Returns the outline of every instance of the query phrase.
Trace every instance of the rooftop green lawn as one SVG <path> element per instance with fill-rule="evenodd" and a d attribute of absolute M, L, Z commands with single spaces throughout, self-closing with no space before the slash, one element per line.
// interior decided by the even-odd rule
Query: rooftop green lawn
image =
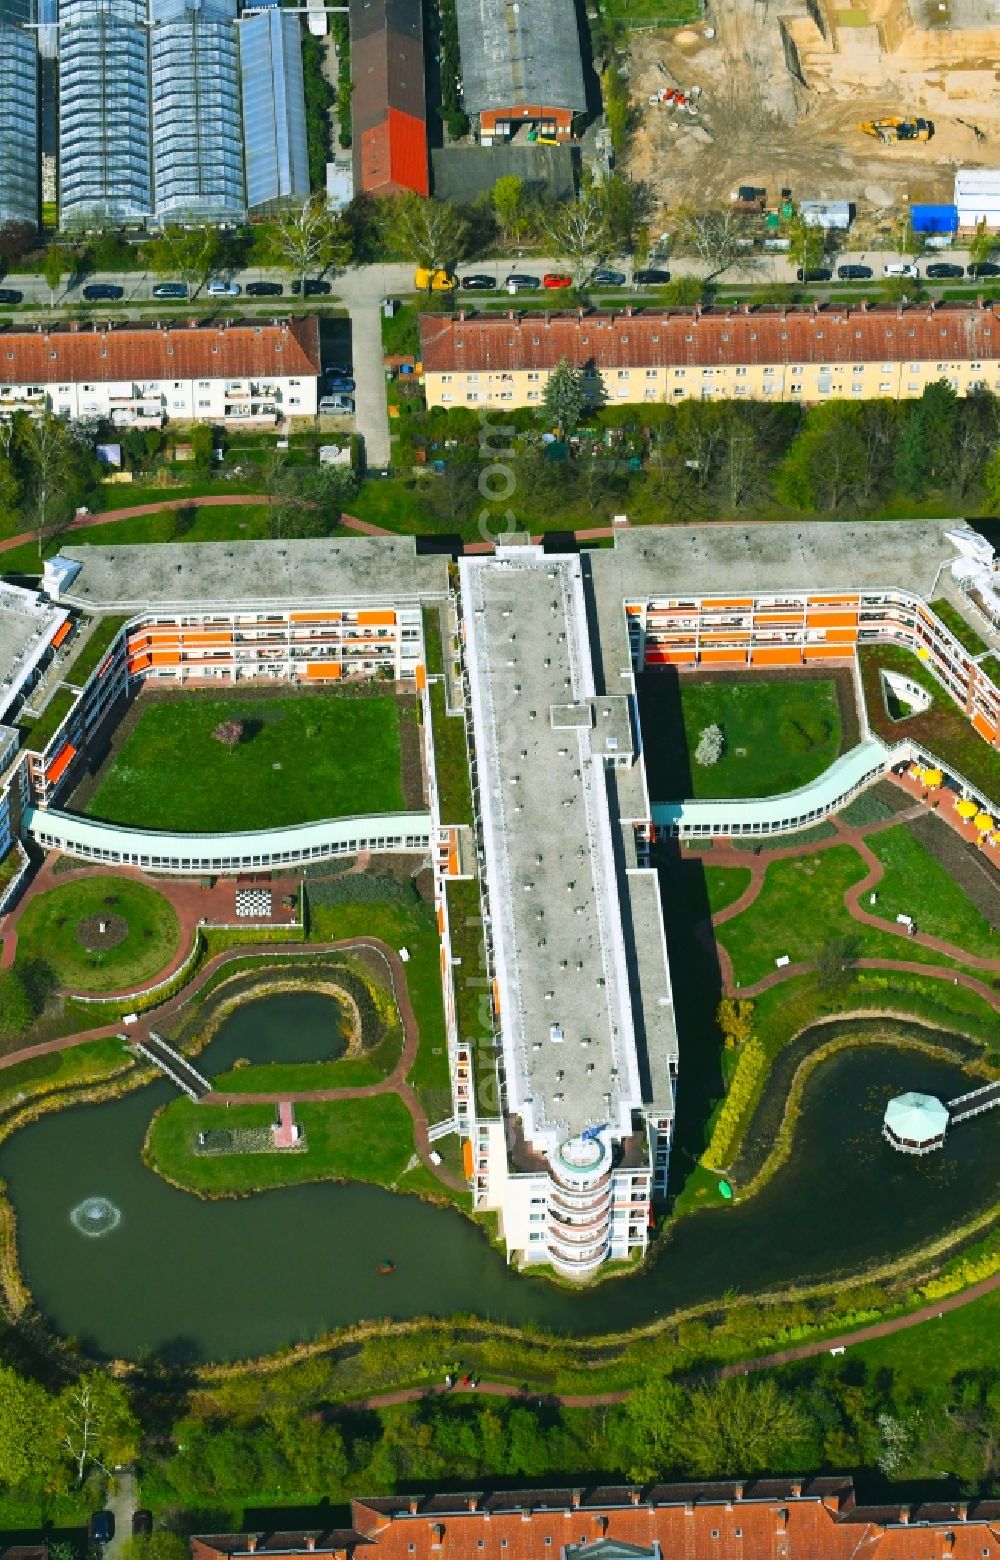
<path fill-rule="evenodd" d="M 65 680 L 80 689 L 100 664 L 122 626 L 129 621 L 129 614 L 100 618 L 66 671 Z"/>
<path fill-rule="evenodd" d="M 749 884 L 751 875 L 750 868 L 716 867 L 708 865 L 704 868 L 704 872 L 710 912 L 716 914 L 738 900 Z"/>
<path fill-rule="evenodd" d="M 149 983 L 170 962 L 180 942 L 180 927 L 172 904 L 161 894 L 143 883 L 104 874 L 68 882 L 30 899 L 18 923 L 17 961 L 41 960 L 52 971 L 57 985 L 71 990 L 95 994 L 122 989 L 135 989 Z M 96 925 L 105 920 L 113 938 L 117 922 L 126 922 L 127 932 L 114 946 L 95 947 L 101 940 Z"/>
<path fill-rule="evenodd" d="M 493 1025 L 490 1001 L 490 983 L 486 964 L 483 928 L 478 881 L 463 879 L 447 883 L 450 939 L 453 959 L 458 960 L 453 966 L 457 1022 L 460 1040 L 479 1044 L 484 1038 L 492 1039 Z"/>
<path fill-rule="evenodd" d="M 910 914 L 917 922 L 920 930 L 942 938 L 975 955 L 1000 958 L 1000 940 L 990 934 L 990 924 L 947 871 L 910 831 L 904 823 L 872 834 L 867 842 L 887 870 L 877 889 L 877 903 L 864 908 L 881 919 L 894 923 L 898 913 Z"/>
<path fill-rule="evenodd" d="M 70 712 L 76 700 L 76 695 L 69 687 L 57 686 L 38 718 L 29 716 L 18 722 L 22 735 L 22 746 L 40 753 L 44 751 L 59 727 Z"/>
<path fill-rule="evenodd" d="M 945 626 L 972 655 L 979 655 L 985 653 L 988 647 L 984 640 L 953 605 L 942 597 L 931 603 L 931 608 Z"/>
<path fill-rule="evenodd" d="M 129 826 L 175 831 L 216 832 L 262 829 L 348 815 L 400 811 L 403 807 L 398 704 L 391 695 L 357 696 L 333 692 L 280 698 L 222 699 L 200 693 L 146 704 L 84 807 L 90 816 Z M 234 749 L 224 745 L 212 734 L 224 722 L 242 722 L 244 734 Z"/>
<path fill-rule="evenodd" d="M 774 861 L 767 868 L 764 886 L 754 903 L 743 913 L 718 928 L 716 936 L 732 957 L 735 978 L 743 985 L 750 985 L 774 970 L 776 958 L 786 955 L 795 963 L 815 960 L 826 943 L 835 938 L 846 938 L 858 956 L 943 965 L 949 962 L 942 956 L 910 939 L 866 927 L 851 919 L 844 905 L 844 892 L 866 876 L 866 864 L 852 847 L 847 844 L 810 855 Z"/>
<path fill-rule="evenodd" d="M 993 655 L 988 655 L 984 660 L 979 663 L 981 668 L 997 686 L 1000 686 L 1000 657 Z"/>
<path fill-rule="evenodd" d="M 908 736 L 922 746 L 947 768 L 951 767 L 1000 808 L 1000 751 L 991 747 L 977 734 L 964 713 L 918 657 L 900 646 L 882 644 L 859 647 L 859 660 L 870 726 L 889 744 Z M 887 712 L 880 675 L 881 670 L 897 671 L 931 692 L 934 702 L 929 710 L 894 721 Z"/>
<path fill-rule="evenodd" d="M 226 1195 L 331 1179 L 349 1179 L 392 1185 L 401 1177 L 413 1152 L 412 1118 L 397 1095 L 389 1094 L 363 1099 L 297 1103 L 294 1112 L 307 1140 L 307 1150 L 249 1154 L 200 1155 L 194 1151 L 199 1130 L 267 1126 L 276 1119 L 275 1106 L 252 1104 L 223 1107 L 199 1104 L 180 1097 L 170 1102 L 151 1125 L 146 1144 L 147 1162 L 173 1183 L 194 1191 Z"/>
<path fill-rule="evenodd" d="M 651 799 L 657 802 L 685 798 L 754 798 L 779 794 L 809 783 L 831 765 L 841 751 L 842 733 L 836 685 L 832 679 L 771 680 L 751 672 L 744 680 L 705 680 L 652 673 L 638 678 L 639 705 Z M 694 758 L 702 730 L 716 724 L 722 728 L 725 743 L 722 758 L 712 766 L 697 765 Z"/>
<path fill-rule="evenodd" d="M 471 785 L 464 719 L 461 715 L 451 716 L 447 715 L 445 689 L 442 681 L 429 684 L 436 773 L 441 823 L 473 825 Z"/>

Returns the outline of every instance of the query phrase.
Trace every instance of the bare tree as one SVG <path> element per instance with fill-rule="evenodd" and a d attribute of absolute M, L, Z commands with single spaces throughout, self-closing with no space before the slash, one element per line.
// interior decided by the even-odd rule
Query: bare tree
<path fill-rule="evenodd" d="M 59 1397 L 57 1409 L 61 1433 L 60 1444 L 74 1465 L 78 1484 L 82 1485 L 89 1466 L 94 1465 L 108 1475 L 114 1467 L 132 1461 L 138 1451 L 139 1427 L 122 1384 L 100 1371 L 92 1371 L 67 1388 Z"/>
<path fill-rule="evenodd" d="M 40 559 L 46 538 L 57 530 L 68 517 L 69 498 L 67 493 L 73 445 L 72 434 L 65 423 L 47 411 L 39 418 L 29 417 L 19 421 L 17 441 L 26 469 L 24 485 L 24 505 L 26 514 L 30 515 L 36 535 Z"/>
<path fill-rule="evenodd" d="M 236 719 L 220 722 L 213 730 L 213 738 L 227 747 L 232 755 L 242 739 L 244 732 L 244 724 Z"/>
<path fill-rule="evenodd" d="M 575 283 L 579 287 L 593 264 L 607 255 L 609 247 L 609 232 L 606 213 L 598 196 L 591 191 L 586 193 L 575 203 L 555 206 L 546 216 L 543 226 L 543 235 L 558 258 L 565 260 L 572 270 Z"/>
<path fill-rule="evenodd" d="M 352 240 L 343 219 L 330 211 L 321 195 L 312 196 L 301 206 L 275 216 L 267 224 L 264 239 L 264 248 L 275 264 L 296 272 L 301 291 L 308 274 L 346 265 L 352 257 Z"/>
<path fill-rule="evenodd" d="M 678 219 L 677 234 L 681 242 L 695 253 L 708 268 L 708 274 L 713 277 L 725 270 L 738 258 L 745 266 L 753 263 L 746 242 L 751 235 L 746 214 L 729 207 L 705 210 L 689 206 L 681 209 Z"/>

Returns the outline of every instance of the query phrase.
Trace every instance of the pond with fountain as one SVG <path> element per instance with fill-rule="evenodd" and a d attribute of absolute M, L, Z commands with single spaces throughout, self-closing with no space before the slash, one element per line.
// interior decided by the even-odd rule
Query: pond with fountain
<path fill-rule="evenodd" d="M 959 1064 L 874 1039 L 821 1063 L 807 1082 L 790 1157 L 756 1196 L 674 1219 L 638 1273 L 577 1292 L 511 1270 L 478 1226 L 458 1211 L 362 1183 L 297 1185 L 248 1197 L 207 1202 L 168 1185 L 140 1157 L 151 1116 L 177 1092 L 166 1082 L 152 1083 L 109 1103 L 68 1107 L 15 1132 L 0 1148 L 0 1171 L 16 1214 L 21 1268 L 37 1305 L 57 1329 L 98 1355 L 197 1362 L 258 1356 L 366 1318 L 467 1314 L 582 1336 L 641 1325 L 681 1307 L 735 1293 L 753 1294 L 860 1271 L 938 1238 L 1000 1199 L 1000 1135 L 991 1114 L 964 1123 L 933 1156 L 898 1155 L 880 1134 L 889 1098 L 913 1088 L 948 1100 L 970 1086 L 970 1076 Z M 339 1008 L 329 997 L 285 992 L 246 1004 L 225 1020 L 198 1060 L 210 1077 L 239 1059 L 266 1062 L 294 1032 L 297 1058 L 323 1060 L 339 1052 Z M 389 1277 L 377 1271 L 388 1254 L 395 1269 Z"/>

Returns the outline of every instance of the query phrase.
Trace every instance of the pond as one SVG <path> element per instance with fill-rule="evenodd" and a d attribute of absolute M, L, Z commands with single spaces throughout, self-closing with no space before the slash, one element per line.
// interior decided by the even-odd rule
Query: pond
<path fill-rule="evenodd" d="M 841 1053 L 817 1069 L 808 1085 L 792 1158 L 756 1198 L 679 1219 L 639 1274 L 573 1293 L 515 1273 L 461 1213 L 367 1185 L 319 1185 L 272 1191 L 245 1199 L 206 1202 L 172 1188 L 143 1166 L 139 1156 L 151 1113 L 174 1094 L 169 1084 L 156 1083 L 112 1103 L 67 1109 L 24 1128 L 0 1148 L 0 1172 L 16 1211 L 22 1269 L 40 1308 L 58 1329 L 95 1352 L 135 1358 L 153 1355 L 175 1361 L 251 1357 L 364 1318 L 471 1313 L 516 1324 L 534 1321 L 565 1333 L 588 1334 L 640 1324 L 684 1304 L 860 1269 L 869 1259 L 902 1254 L 1000 1198 L 1000 1135 L 989 1113 L 954 1130 L 943 1151 L 919 1161 L 897 1154 L 880 1139 L 880 1124 L 887 1097 L 910 1087 L 949 1098 L 969 1086 L 967 1073 L 915 1050 L 875 1044 Z M 295 1026 L 294 1056 L 319 1043 L 305 1013 L 329 1036 L 329 1003 L 268 998 L 269 1023 Z M 202 1056 L 211 1073 L 231 1038 L 222 1030 Z M 376 1273 L 384 1255 L 396 1264 L 391 1277 Z M 244 1029 L 235 1056 L 253 1052 Z"/>
<path fill-rule="evenodd" d="M 231 1070 L 237 1060 L 245 1059 L 257 1065 L 281 1062 L 314 1062 L 335 1060 L 344 1054 L 347 1042 L 341 1026 L 341 1010 L 335 1000 L 318 992 L 302 991 L 280 993 L 242 1002 L 227 1015 L 210 1042 L 198 1056 L 197 1064 L 207 1077 L 214 1077 Z"/>

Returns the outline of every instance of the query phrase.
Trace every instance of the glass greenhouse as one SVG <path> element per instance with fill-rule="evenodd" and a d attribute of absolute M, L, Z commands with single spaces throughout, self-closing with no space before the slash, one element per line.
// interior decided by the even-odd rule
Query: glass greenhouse
<path fill-rule="evenodd" d="M 159 221 L 233 222 L 242 220 L 246 212 L 235 0 L 212 0 L 209 5 L 185 4 L 180 0 L 154 0 L 150 35 L 155 213 Z"/>
<path fill-rule="evenodd" d="M 0 0 L 0 224 L 23 222 L 38 224 L 38 62 L 35 32 L 25 25 L 32 22 L 31 0 Z"/>
<path fill-rule="evenodd" d="M 64 0 L 60 7 L 59 68 L 60 116 L 59 138 L 60 160 L 59 207 L 61 225 L 76 225 L 142 222 L 151 211 L 150 133 L 147 36 L 143 0 Z"/>
<path fill-rule="evenodd" d="M 246 170 L 247 204 L 252 209 L 307 200 L 310 192 L 306 134 L 301 35 L 298 16 L 274 8 L 244 18 L 240 24 L 240 43 Z"/>

